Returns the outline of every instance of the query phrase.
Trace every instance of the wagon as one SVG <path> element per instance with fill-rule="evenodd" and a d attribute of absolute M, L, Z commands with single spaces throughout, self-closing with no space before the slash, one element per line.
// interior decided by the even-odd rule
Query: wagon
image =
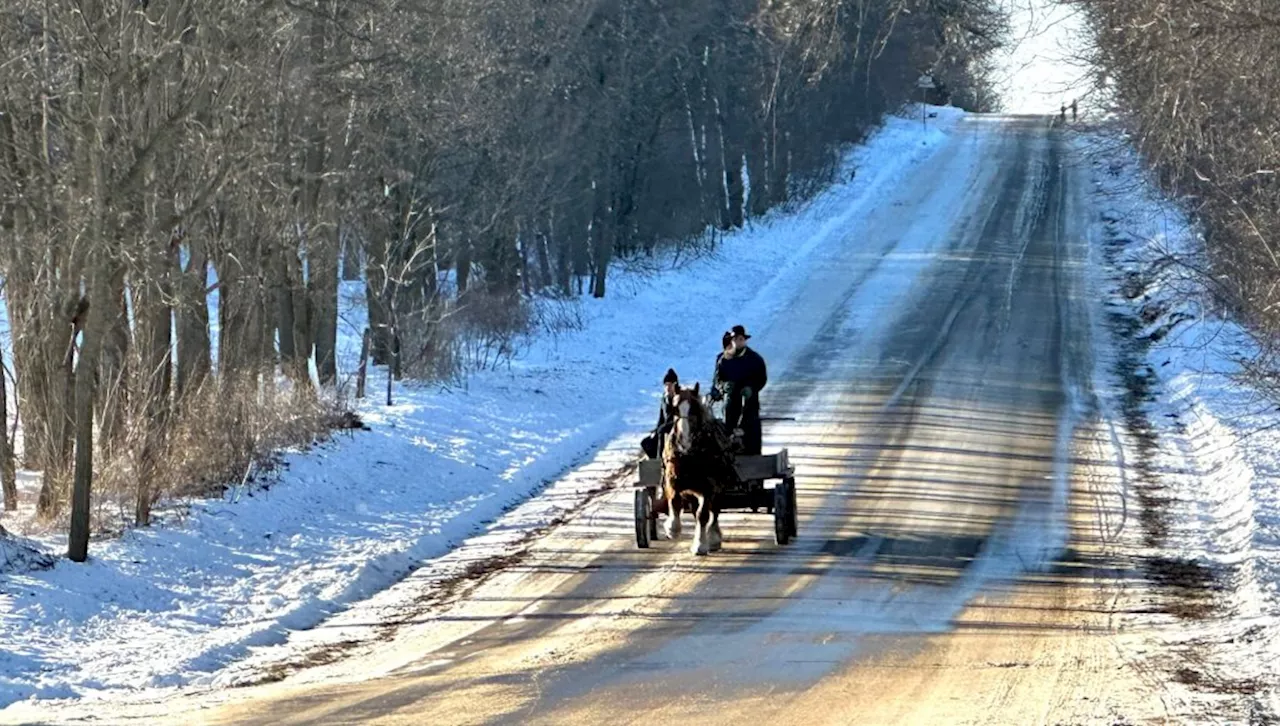
<path fill-rule="evenodd" d="M 735 456 L 734 463 L 739 480 L 720 493 L 720 511 L 750 511 L 754 513 L 764 510 L 774 517 L 775 542 L 780 545 L 788 544 L 797 534 L 797 516 L 794 471 L 785 448 L 775 454 Z M 654 506 L 659 497 L 662 484 L 662 461 L 655 459 L 642 459 L 639 466 L 638 479 L 634 487 L 635 535 L 638 548 L 648 548 L 651 541 L 658 540 L 657 516 L 654 511 Z M 775 485 L 767 487 L 766 481 L 777 480 Z"/>

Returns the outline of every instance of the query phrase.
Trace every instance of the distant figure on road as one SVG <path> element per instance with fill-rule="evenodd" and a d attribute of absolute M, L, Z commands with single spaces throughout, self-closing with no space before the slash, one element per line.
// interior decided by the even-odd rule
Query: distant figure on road
<path fill-rule="evenodd" d="M 1078 110 L 1077 99 L 1073 99 L 1071 106 L 1072 117 L 1072 121 L 1076 123 L 1078 116 Z"/>
<path fill-rule="evenodd" d="M 1066 119 L 1067 107 L 1065 103 L 1061 104 L 1060 118 L 1061 122 L 1065 123 Z"/>

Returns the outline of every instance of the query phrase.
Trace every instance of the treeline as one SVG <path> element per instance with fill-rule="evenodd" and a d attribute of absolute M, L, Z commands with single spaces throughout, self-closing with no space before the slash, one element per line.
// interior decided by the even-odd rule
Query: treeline
<path fill-rule="evenodd" d="M 917 75 L 929 71 L 942 86 L 930 100 L 979 107 L 990 103 L 985 62 L 1005 30 L 991 0 L 566 0 L 269 0 L 262 2 L 8 0 L 0 10 L 0 260 L 12 333 L 24 466 L 44 472 L 40 510 L 52 517 L 74 498 L 73 519 L 86 527 L 91 500 L 129 509 L 144 524 L 167 482 L 218 485 L 241 476 L 259 452 L 330 425 L 320 390 L 336 385 L 339 278 L 365 280 L 373 362 L 428 368 L 450 352 L 460 321 L 497 330 L 518 327 L 534 294 L 605 296 L 608 269 L 616 260 L 702 239 L 801 198 L 831 178 L 840 145 L 859 140 L 882 114 L 915 97 Z M 7 505 L 13 503 L 14 441 L 6 435 L 1 453 Z"/>
<path fill-rule="evenodd" d="M 1068 0 L 1083 12 L 1096 43 L 1092 63 L 1104 73 L 1102 89 L 1134 126 L 1136 142 L 1167 190 L 1182 200 L 1205 232 L 1211 267 L 1204 277 L 1234 314 L 1268 339 L 1280 342 L 1280 142 L 1280 6 L 1273 0 Z"/>

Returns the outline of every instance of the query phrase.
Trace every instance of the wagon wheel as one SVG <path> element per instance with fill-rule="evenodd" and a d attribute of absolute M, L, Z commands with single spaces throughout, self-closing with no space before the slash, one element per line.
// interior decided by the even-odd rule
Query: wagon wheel
<path fill-rule="evenodd" d="M 783 481 L 787 489 L 787 524 L 789 536 L 793 539 L 797 536 L 798 530 L 798 511 L 796 503 L 797 494 L 795 480 L 789 477 Z"/>
<path fill-rule="evenodd" d="M 637 488 L 635 492 L 635 532 L 637 547 L 642 548 L 648 548 L 651 540 L 651 525 L 654 521 L 650 518 L 651 504 L 650 496 L 647 489 Z"/>
<path fill-rule="evenodd" d="M 648 502 L 647 509 L 648 515 L 647 519 L 648 523 L 648 538 L 651 542 L 659 539 L 658 530 L 658 519 L 653 513 L 653 505 L 658 492 L 651 490 L 645 490 L 647 502 Z"/>
<path fill-rule="evenodd" d="M 789 504 L 788 488 L 785 482 L 780 482 L 774 489 L 774 496 L 773 511 L 775 526 L 775 542 L 779 545 L 785 545 L 790 541 L 791 535 L 788 510 Z"/>

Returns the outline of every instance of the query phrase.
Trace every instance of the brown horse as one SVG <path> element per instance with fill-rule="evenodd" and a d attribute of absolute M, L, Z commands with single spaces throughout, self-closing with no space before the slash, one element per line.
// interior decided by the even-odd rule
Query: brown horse
<path fill-rule="evenodd" d="M 668 506 L 668 515 L 665 525 L 667 537 L 674 540 L 680 535 L 680 516 L 686 502 L 696 517 L 697 527 L 691 552 L 697 556 L 720 550 L 722 538 L 718 520 L 718 495 L 736 474 L 723 427 L 703 404 L 699 394 L 699 383 L 692 388 L 676 388 L 672 404 L 674 425 L 666 437 L 663 449 L 663 487 Z"/>

